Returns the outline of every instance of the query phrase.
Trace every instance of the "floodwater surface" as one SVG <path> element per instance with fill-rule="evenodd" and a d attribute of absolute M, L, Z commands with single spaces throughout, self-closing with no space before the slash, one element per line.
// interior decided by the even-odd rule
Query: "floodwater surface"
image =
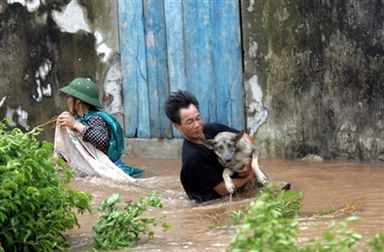
<path fill-rule="evenodd" d="M 236 232 L 236 227 L 231 225 L 230 214 L 233 210 L 246 208 L 257 196 L 257 191 L 253 190 L 233 196 L 232 203 L 227 197 L 217 200 L 201 204 L 197 204 L 187 199 L 179 180 L 180 160 L 138 159 L 124 158 L 127 164 L 140 167 L 145 170 L 144 175 L 136 184 L 117 184 L 99 179 L 75 179 L 72 183 L 74 188 L 91 193 L 93 197 L 92 204 L 92 213 L 78 216 L 80 228 L 75 228 L 68 232 L 71 238 L 73 251 L 85 251 L 92 241 L 91 234 L 92 227 L 96 222 L 98 214 L 96 208 L 99 203 L 115 192 L 120 194 L 122 201 L 131 200 L 135 201 L 150 194 L 154 190 L 160 192 L 160 198 L 164 206 L 162 209 L 154 209 L 146 214 L 157 217 L 165 216 L 164 222 L 171 225 L 170 231 L 165 232 L 159 227 L 153 228 L 155 235 L 153 239 L 144 238 L 133 248 L 118 251 L 225 251 Z M 332 220 L 339 221 L 353 214 L 360 216 L 362 220 L 350 227 L 355 231 L 363 235 L 363 241 L 371 239 L 374 234 L 384 231 L 384 216 L 381 212 L 384 208 L 384 165 L 351 162 L 266 160 L 261 160 L 260 165 L 267 174 L 272 182 L 288 181 L 292 184 L 291 190 L 304 193 L 301 210 L 299 243 L 305 243 L 308 239 L 318 237 Z"/>

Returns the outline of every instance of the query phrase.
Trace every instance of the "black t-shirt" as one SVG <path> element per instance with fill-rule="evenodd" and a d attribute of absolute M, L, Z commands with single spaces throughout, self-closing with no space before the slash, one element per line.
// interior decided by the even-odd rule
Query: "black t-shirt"
<path fill-rule="evenodd" d="M 182 148 L 182 168 L 180 174 L 181 182 L 185 191 L 190 199 L 199 202 L 215 199 L 220 197 L 213 188 L 223 180 L 222 175 L 224 167 L 218 162 L 216 154 L 202 144 L 193 143 L 185 139 Z M 204 124 L 203 131 L 206 139 L 212 139 L 219 133 L 224 131 L 239 132 L 239 131 L 221 124 L 214 123 Z"/>

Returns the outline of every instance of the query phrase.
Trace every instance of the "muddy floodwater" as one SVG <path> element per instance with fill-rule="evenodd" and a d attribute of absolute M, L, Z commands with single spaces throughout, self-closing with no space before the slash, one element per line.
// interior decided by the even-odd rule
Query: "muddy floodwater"
<path fill-rule="evenodd" d="M 162 209 L 155 209 L 147 213 L 154 216 L 166 216 L 164 221 L 172 226 L 167 233 L 160 228 L 154 228 L 155 234 L 154 239 L 142 239 L 136 247 L 119 251 L 224 251 L 234 236 L 236 227 L 231 226 L 230 214 L 232 210 L 246 208 L 257 196 L 257 191 L 253 190 L 234 196 L 231 203 L 227 198 L 202 204 L 197 204 L 188 200 L 179 181 L 180 160 L 142 159 L 131 159 L 125 158 L 125 163 L 143 168 L 145 172 L 143 178 L 133 185 L 116 184 L 98 179 L 77 179 L 72 182 L 74 188 L 91 193 L 93 197 L 92 204 L 93 209 L 92 213 L 78 216 L 81 227 L 69 231 L 72 243 L 71 251 L 85 251 L 91 241 L 91 230 L 96 221 L 98 215 L 96 207 L 102 200 L 108 198 L 112 193 L 116 192 L 120 194 L 123 200 L 137 200 L 143 196 L 147 196 L 153 191 L 160 191 L 160 198 L 164 206 Z M 350 162 L 266 160 L 261 160 L 260 164 L 271 180 L 276 182 L 287 181 L 292 184 L 292 190 L 304 193 L 301 210 L 299 243 L 303 243 L 307 240 L 318 236 L 332 220 L 342 220 L 353 213 L 360 216 L 362 220 L 350 227 L 355 231 L 363 235 L 363 241 L 371 239 L 373 235 L 384 230 L 384 216 L 382 212 L 384 208 L 384 165 Z M 332 214 L 323 214 L 328 212 Z"/>

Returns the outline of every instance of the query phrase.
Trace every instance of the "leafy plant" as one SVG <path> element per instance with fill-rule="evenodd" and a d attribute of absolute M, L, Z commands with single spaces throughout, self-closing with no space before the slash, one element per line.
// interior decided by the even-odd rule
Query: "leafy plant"
<path fill-rule="evenodd" d="M 377 234 L 369 241 L 368 242 L 368 246 L 372 248 L 373 250 L 371 251 L 384 251 L 384 233 L 379 233 L 381 234 Z"/>
<path fill-rule="evenodd" d="M 343 221 L 338 222 L 334 221 L 329 225 L 328 229 L 322 232 L 322 239 L 314 239 L 310 240 L 308 244 L 304 248 L 299 251 L 303 252 L 309 251 L 330 252 L 343 252 L 356 251 L 352 249 L 356 244 L 362 237 L 361 235 L 348 229 L 348 224 L 355 222 L 360 218 L 352 216 L 347 218 Z"/>
<path fill-rule="evenodd" d="M 119 210 L 118 205 L 120 202 L 120 198 L 119 194 L 114 193 L 106 200 L 102 201 L 98 208 L 99 213 L 99 217 L 96 224 L 93 228 L 93 237 L 98 248 L 107 249 L 115 249 L 125 247 L 132 247 L 141 235 L 146 235 L 150 238 L 154 236 L 154 232 L 150 229 L 150 225 L 157 225 L 159 221 L 154 217 L 142 217 L 142 214 L 150 207 L 163 208 L 162 204 L 158 197 L 158 193 L 154 192 L 148 197 L 142 198 L 137 202 L 128 201 L 123 210 Z M 163 227 L 165 230 L 169 228 L 168 224 L 163 223 Z"/>
<path fill-rule="evenodd" d="M 238 230 L 236 235 L 229 246 L 229 251 L 288 251 L 295 246 L 298 229 L 298 218 L 301 198 L 302 194 L 286 191 L 281 192 L 278 188 L 272 185 L 268 185 L 258 196 L 257 200 L 251 203 L 247 213 L 244 218 L 244 224 Z"/>
<path fill-rule="evenodd" d="M 344 221 L 336 222 L 332 222 L 326 230 L 322 232 L 321 238 L 312 239 L 304 246 L 299 248 L 296 244 L 298 233 L 298 221 L 300 204 L 302 199 L 302 194 L 293 192 L 281 191 L 272 185 L 268 185 L 258 196 L 257 200 L 251 203 L 247 212 L 242 218 L 242 212 L 238 211 L 231 214 L 234 221 L 242 223 L 235 236 L 228 247 L 228 251 L 262 251 L 273 252 L 277 251 L 300 252 L 343 252 L 358 251 L 355 247 L 358 241 L 362 239 L 361 235 L 348 229 L 349 224 L 357 221 L 359 218 L 355 216 L 348 217 Z M 367 244 L 367 252 L 371 247 L 375 251 L 384 251 L 384 232 L 375 236 Z"/>
<path fill-rule="evenodd" d="M 244 211 L 243 211 L 239 209 L 236 209 L 231 212 L 231 219 L 233 224 L 235 225 L 239 224 L 244 220 L 245 216 L 245 215 Z"/>
<path fill-rule="evenodd" d="M 68 245 L 67 238 L 63 235 L 63 231 L 73 228 L 78 222 L 75 213 L 71 210 L 75 208 L 81 213 L 90 209 L 89 203 L 91 198 L 89 194 L 73 190 L 69 185 L 72 174 L 71 170 L 64 168 L 63 160 L 53 160 L 52 155 L 53 151 L 52 144 L 47 142 L 39 142 L 35 137 L 41 132 L 36 129 L 24 134 L 19 128 L 8 132 L 4 124 L 0 122 L 0 242 L 0 251 L 51 251 L 55 249 L 62 249 Z"/>

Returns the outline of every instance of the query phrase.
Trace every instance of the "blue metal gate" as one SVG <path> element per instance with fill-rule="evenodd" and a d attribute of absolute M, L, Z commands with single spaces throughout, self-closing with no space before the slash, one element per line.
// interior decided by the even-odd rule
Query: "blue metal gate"
<path fill-rule="evenodd" d="M 123 76 L 124 117 L 126 137 L 155 138 L 170 138 L 179 136 L 165 116 L 163 107 L 165 101 L 171 92 L 180 89 L 188 90 L 196 95 L 200 103 L 200 111 L 206 122 L 219 122 L 240 129 L 245 128 L 244 115 L 244 90 L 242 82 L 242 65 L 239 0 L 119 0 L 119 14 L 120 46 Z"/>

